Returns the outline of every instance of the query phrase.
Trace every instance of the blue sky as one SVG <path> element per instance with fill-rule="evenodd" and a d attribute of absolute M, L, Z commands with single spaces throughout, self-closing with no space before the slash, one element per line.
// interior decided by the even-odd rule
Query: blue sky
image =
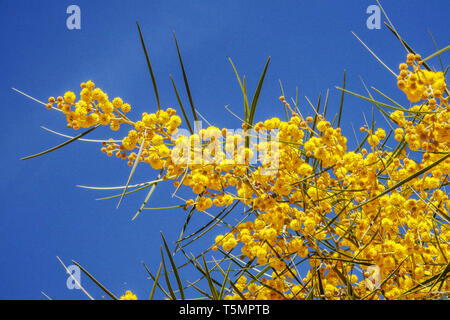
<path fill-rule="evenodd" d="M 256 121 L 283 114 L 278 80 L 282 81 L 287 96 L 292 98 L 298 85 L 301 109 L 306 115 L 312 111 L 306 104 L 305 95 L 314 103 L 330 89 L 328 114 L 333 115 L 338 111 L 340 92 L 334 88 L 341 85 L 344 68 L 347 72 L 347 88 L 364 94 L 360 79 L 406 104 L 406 98 L 395 87 L 395 78 L 374 59 L 350 32 L 354 30 L 395 72 L 405 57 L 405 51 L 387 28 L 368 30 L 366 8 L 376 2 L 371 0 L 316 1 L 23 1 L 0 0 L 0 35 L 4 45 L 0 53 L 2 75 L 0 82 L 3 120 L 0 141 L 4 153 L 0 159 L 0 193 L 2 210 L 0 216 L 0 299 L 45 299 L 41 291 L 56 299 L 85 299 L 81 290 L 67 290 L 67 277 L 56 256 L 68 264 L 74 259 L 84 266 L 118 296 L 129 288 L 141 298 L 147 298 L 152 284 L 140 262 L 144 261 L 154 273 L 160 261 L 160 230 L 170 242 L 177 239 L 186 215 L 183 210 L 145 211 L 134 222 L 130 221 L 147 193 L 143 192 L 127 197 L 119 210 L 114 209 L 118 201 L 95 201 L 98 197 L 113 194 L 79 189 L 74 185 L 116 186 L 125 184 L 130 170 L 124 161 L 106 158 L 97 144 L 77 142 L 45 156 L 25 161 L 19 159 L 63 142 L 64 138 L 43 131 L 41 125 L 71 135 L 61 115 L 10 90 L 15 87 L 41 100 L 72 90 L 77 91 L 81 82 L 91 79 L 112 97 L 119 96 L 131 104 L 135 115 L 156 110 L 156 104 L 135 22 L 139 21 L 146 41 L 164 107 L 178 107 L 169 77 L 172 73 L 187 106 L 172 33 L 176 31 L 196 107 L 211 122 L 220 127 L 237 128 L 240 124 L 223 106 L 242 114 L 242 98 L 233 70 L 227 58 L 231 56 L 241 75 L 245 74 L 249 89 L 253 92 L 268 55 L 271 60 L 258 107 Z M 448 44 L 449 21 L 443 15 L 449 8 L 448 1 L 396 0 L 382 3 L 397 29 L 415 50 L 426 56 L 436 51 L 427 30 L 431 31 L 440 49 Z M 363 112 L 370 118 L 371 105 L 346 95 L 342 123 L 344 133 L 353 141 L 352 123 L 359 129 Z M 169 197 L 174 188 L 168 183 L 157 186 L 149 205 L 156 208 L 180 203 Z M 66 7 L 76 3 L 81 9 L 81 30 L 68 30 Z M 142 165 L 132 181 L 140 182 L 154 179 L 158 173 Z M 82 284 L 95 298 L 101 299 L 104 294 L 83 276 Z M 106 127 L 93 132 L 91 138 L 108 138 L 112 135 Z M 192 225 L 200 225 L 205 219 L 195 214 Z M 439 68 L 438 59 L 430 63 Z M 211 233 L 204 245 L 215 237 Z M 375 117 L 383 127 L 381 117 Z"/>

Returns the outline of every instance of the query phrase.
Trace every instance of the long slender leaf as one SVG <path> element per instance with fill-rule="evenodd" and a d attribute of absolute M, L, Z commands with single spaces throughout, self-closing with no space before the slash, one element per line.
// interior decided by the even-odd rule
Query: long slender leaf
<path fill-rule="evenodd" d="M 172 254 L 170 251 L 166 241 L 162 232 L 161 231 L 161 236 L 168 256 L 178 285 L 181 298 L 182 299 L 184 300 L 185 299 L 184 292 L 182 284 L 177 268 L 173 259 Z"/>
<path fill-rule="evenodd" d="M 239 84 L 243 95 L 244 101 L 244 119 L 247 123 L 248 119 L 249 111 L 249 106 L 247 94 L 245 86 L 245 75 L 243 79 L 244 83 L 244 85 L 241 81 L 240 77 L 236 68 L 233 62 L 229 56 L 228 58 L 232 66 Z"/>
<path fill-rule="evenodd" d="M 148 68 L 152 81 L 154 91 L 157 102 L 158 110 L 160 110 L 161 109 L 158 91 L 156 82 L 155 77 L 153 72 L 148 54 L 145 43 L 144 42 L 141 30 L 138 22 L 136 22 L 138 28 L 140 39 L 144 52 Z"/>
<path fill-rule="evenodd" d="M 149 300 L 153 300 L 156 289 L 160 275 L 160 273 L 162 268 L 162 264 L 160 263 L 157 273 L 155 278 L 154 283 L 152 287 L 150 295 Z"/>
<path fill-rule="evenodd" d="M 11 89 L 23 95 L 28 98 L 45 106 L 47 105 L 47 104 L 27 94 L 13 87 Z M 53 107 L 51 108 L 57 111 L 62 112 L 61 110 L 55 107 Z"/>
<path fill-rule="evenodd" d="M 444 48 L 432 54 L 424 59 L 422 59 L 423 62 L 428 60 L 436 56 L 437 55 L 439 55 L 444 52 L 450 49 L 450 45 L 449 45 Z"/>
<path fill-rule="evenodd" d="M 88 299 L 94 300 L 94 298 L 83 288 L 79 282 L 72 274 L 65 265 L 61 259 L 57 256 L 56 257 L 64 268 L 66 270 L 67 274 L 69 274 L 72 279 L 79 287 L 83 292 L 84 293 L 90 298 Z"/>
<path fill-rule="evenodd" d="M 156 187 L 157 183 L 154 183 L 151 187 L 151 188 L 148 193 L 145 199 L 140 208 L 132 219 L 132 221 L 134 221 L 144 208 L 148 201 L 150 197 L 154 191 Z M 162 169 L 159 174 L 156 180 L 159 180 L 163 172 L 163 169 Z"/>
<path fill-rule="evenodd" d="M 175 33 L 174 31 L 173 33 L 175 42 L 178 55 L 179 61 L 181 68 L 185 85 L 185 86 L 188 96 L 189 101 L 193 115 L 195 121 L 198 121 L 197 115 L 195 109 L 189 85 L 184 66 L 181 56 L 180 52 L 179 47 Z"/>
<path fill-rule="evenodd" d="M 164 272 L 164 275 L 168 289 L 170 293 L 172 300 L 177 300 L 176 295 L 175 295 L 171 285 L 170 280 L 168 276 L 168 274 L 164 257 L 164 255 L 162 247 L 160 248 L 161 252 L 161 255 Z"/>
<path fill-rule="evenodd" d="M 92 186 L 76 185 L 76 187 L 83 188 L 83 189 L 100 190 L 114 190 L 123 189 L 127 186 L 106 187 L 98 187 Z M 128 188 L 140 187 L 150 185 L 156 182 L 154 181 L 147 181 L 149 182 L 145 182 L 133 185 L 129 185 Z"/>
<path fill-rule="evenodd" d="M 231 261 L 227 270 L 226 274 L 224 274 L 224 280 L 221 288 L 219 294 L 219 299 L 223 299 L 224 292 L 226 285 L 227 284 L 229 280 L 229 274 L 231 269 L 232 263 Z"/>
<path fill-rule="evenodd" d="M 266 63 L 262 74 L 258 83 L 258 85 L 254 94 L 251 105 L 249 117 L 249 121 L 250 126 L 252 126 L 256 110 L 257 103 L 259 98 L 262 87 L 266 73 L 271 57 L 269 56 Z"/>
<path fill-rule="evenodd" d="M 413 179 L 422 174 L 428 171 L 450 157 L 450 153 L 448 153 L 448 154 L 435 162 L 404 179 L 396 184 L 390 188 L 389 188 L 375 196 L 357 206 L 350 209 L 353 211 L 375 200 L 396 189 Z M 450 220 L 448 216 L 443 216 L 446 220 L 450 222 Z"/>
<path fill-rule="evenodd" d="M 67 141 L 52 148 L 46 150 L 37 154 L 32 155 L 19 159 L 21 160 L 25 160 L 37 157 L 48 153 L 63 147 L 75 141 L 91 132 L 100 126 L 99 124 L 78 135 Z"/>
<path fill-rule="evenodd" d="M 152 287 L 152 291 L 150 296 L 150 300 L 153 298 L 152 293 L 154 295 L 156 288 L 156 286 L 162 291 L 167 298 L 170 298 L 170 296 L 159 283 L 160 272 L 162 267 L 162 263 L 160 263 L 158 270 L 156 278 L 150 271 L 144 262 L 142 262 L 143 265 L 147 272 L 150 276 L 154 282 L 153 286 Z"/>
<path fill-rule="evenodd" d="M 140 161 L 140 157 L 142 153 L 144 146 L 146 137 L 146 133 L 147 131 L 145 129 L 144 133 L 139 151 L 136 158 L 130 173 L 125 187 L 122 194 L 120 199 L 117 205 L 116 209 L 119 208 L 120 205 L 123 199 L 128 188 L 130 182 L 137 166 Z"/>
<path fill-rule="evenodd" d="M 112 299 L 117 300 L 119 299 L 112 293 L 107 289 L 97 280 L 85 269 L 79 264 L 76 261 L 72 260 L 72 263 L 79 267 L 81 271 L 85 274 L 98 286 L 108 295 L 109 295 Z"/>
<path fill-rule="evenodd" d="M 340 127 L 341 117 L 343 108 L 344 96 L 344 91 L 342 91 L 341 96 L 339 110 L 338 118 L 337 127 Z M 343 82 L 343 87 L 341 88 L 345 89 L 346 81 L 346 72 L 344 69 Z"/>
<path fill-rule="evenodd" d="M 439 50 L 436 42 L 429 28 L 428 31 L 428 32 L 430 36 L 437 51 Z M 438 55 L 441 67 L 441 70 L 444 71 L 444 67 L 442 59 L 440 54 L 438 52 Z"/>
<path fill-rule="evenodd" d="M 186 113 L 185 109 L 182 103 L 177 89 L 174 81 L 172 75 L 170 75 L 170 77 L 178 102 L 182 111 L 184 118 L 187 124 L 191 134 L 193 134 L 193 130 L 189 120 Z"/>
<path fill-rule="evenodd" d="M 210 275 L 210 273 L 205 260 L 204 255 L 202 255 L 202 259 L 205 273 L 205 276 L 208 282 L 209 287 L 211 292 L 211 294 L 214 300 L 218 300 L 219 299 L 219 295 Z"/>
<path fill-rule="evenodd" d="M 380 63 L 389 71 L 395 76 L 393 77 L 397 77 L 397 74 L 390 69 L 373 51 L 357 36 L 353 31 L 352 33 L 361 43 Z"/>
<path fill-rule="evenodd" d="M 121 141 L 122 140 L 104 139 L 84 139 L 80 138 L 77 140 L 82 141 L 96 143 L 112 142 L 116 143 L 120 143 Z M 44 126 L 41 126 L 41 128 L 47 131 L 55 134 L 66 138 L 73 139 L 74 137 L 69 135 L 63 134 L 59 132 L 52 130 Z"/>

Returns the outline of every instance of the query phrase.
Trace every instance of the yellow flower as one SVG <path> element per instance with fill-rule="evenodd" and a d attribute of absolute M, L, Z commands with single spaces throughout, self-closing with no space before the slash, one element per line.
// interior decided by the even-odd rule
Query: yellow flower
<path fill-rule="evenodd" d="M 123 100 L 119 97 L 117 97 L 113 99 L 112 104 L 115 106 L 113 107 L 120 108 L 123 104 Z"/>
<path fill-rule="evenodd" d="M 127 103 L 125 103 L 121 105 L 121 110 L 125 113 L 127 113 L 131 111 L 131 106 Z"/>
<path fill-rule="evenodd" d="M 380 140 L 377 135 L 370 135 L 368 138 L 368 143 L 373 147 L 374 147 L 378 146 L 379 142 L 380 142 Z"/>
<path fill-rule="evenodd" d="M 67 91 L 64 95 L 64 101 L 67 103 L 72 104 L 74 103 L 76 98 L 75 94 L 71 91 Z"/>
<path fill-rule="evenodd" d="M 134 294 L 129 290 L 127 290 L 124 295 L 123 294 L 120 298 L 120 300 L 138 300 L 136 295 Z"/>

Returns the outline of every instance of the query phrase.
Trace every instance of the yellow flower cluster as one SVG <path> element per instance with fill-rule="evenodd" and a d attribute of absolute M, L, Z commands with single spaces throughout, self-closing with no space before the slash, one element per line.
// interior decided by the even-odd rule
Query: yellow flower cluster
<path fill-rule="evenodd" d="M 123 300 L 138 300 L 136 295 L 134 294 L 129 290 L 127 290 L 124 295 L 123 295 L 118 299 Z"/>
<path fill-rule="evenodd" d="M 137 156 L 136 152 L 131 152 L 138 148 L 143 144 L 141 153 L 138 161 L 148 163 L 155 169 L 160 169 L 165 165 L 165 161 L 170 157 L 171 151 L 165 143 L 173 143 L 172 135 L 176 133 L 181 122 L 181 120 L 174 109 L 169 108 L 165 111 L 161 110 L 153 114 L 142 113 L 142 119 L 134 123 L 127 119 L 123 121 L 135 127 L 128 132 L 128 136 L 124 137 L 120 145 L 113 142 L 105 143 L 101 150 L 109 156 L 115 154 L 117 158 L 128 159 L 128 165 L 132 165 Z M 131 153 L 127 156 L 127 151 Z"/>
<path fill-rule="evenodd" d="M 236 294 L 225 297 L 230 299 L 279 299 L 306 298 L 313 290 L 329 299 L 348 299 L 348 285 L 353 289 L 352 295 L 373 299 L 386 298 L 391 299 L 400 298 L 419 299 L 425 297 L 437 298 L 445 296 L 450 288 L 448 280 L 443 281 L 439 288 L 421 288 L 420 284 L 441 273 L 447 267 L 450 254 L 448 220 L 449 198 L 442 186 L 448 184 L 450 161 L 448 157 L 423 175 L 418 175 L 400 187 L 379 197 L 382 193 L 415 174 L 420 170 L 437 162 L 450 151 L 449 128 L 450 111 L 446 99 L 442 97 L 445 88 L 441 72 L 417 71 L 417 76 L 427 77 L 424 84 L 426 95 L 421 96 L 427 102 L 404 111 L 394 111 L 390 119 L 399 126 L 394 133 L 396 140 L 405 142 L 411 152 L 421 149 L 421 157 L 408 158 L 404 147 L 394 152 L 388 152 L 378 147 L 386 137 L 386 132 L 380 128 L 374 131 L 363 127 L 360 132 L 366 132 L 372 151 L 346 152 L 346 137 L 341 137 L 339 128 L 333 129 L 327 121 L 319 119 L 316 129 L 320 132 L 302 143 L 306 156 L 320 160 L 322 167 L 332 169 L 319 171 L 316 176 L 311 174 L 316 171 L 309 163 L 302 163 L 298 148 L 291 154 L 287 144 L 280 148 L 281 158 L 280 170 L 274 181 L 253 174 L 249 180 L 263 190 L 262 194 L 255 194 L 252 208 L 259 211 L 256 219 L 241 224 L 224 238 L 217 236 L 215 249 L 221 245 L 225 251 L 241 243 L 240 252 L 250 260 L 256 259 L 258 265 L 269 265 L 274 272 L 270 277 L 248 284 L 239 278 Z M 311 269 L 303 279 L 298 278 L 294 258 L 309 259 Z M 379 276 L 382 288 L 372 291 L 376 278 L 366 270 L 368 265 L 375 265 L 381 270 Z M 406 92 L 411 101 L 415 101 L 413 86 L 408 83 Z M 299 122 L 297 128 L 306 128 L 304 122 Z M 441 105 L 437 107 L 435 98 L 440 98 Z M 409 75 L 409 81 L 416 81 L 414 76 Z M 359 276 L 354 264 L 359 264 Z"/>
<path fill-rule="evenodd" d="M 60 96 L 56 98 L 52 97 L 48 99 L 47 109 L 52 109 L 54 104 L 57 103 L 57 108 L 63 112 L 66 116 L 67 126 L 74 129 L 84 128 L 88 128 L 98 124 L 105 125 L 110 125 L 111 130 L 116 131 L 120 129 L 120 123 L 125 121 L 119 117 L 125 118 L 124 114 L 130 111 L 132 107 L 127 103 L 123 103 L 122 99 L 117 97 L 110 102 L 107 94 L 103 92 L 100 88 L 95 88 L 95 84 L 90 80 L 85 83 L 81 83 L 80 99 L 76 102 L 76 96 L 74 92 L 70 91 L 66 92 L 63 97 Z"/>
<path fill-rule="evenodd" d="M 257 279 L 242 275 L 237 281 L 234 290 L 226 299 L 305 299 L 312 295 L 334 299 L 363 298 L 368 299 L 395 298 L 441 298 L 449 295 L 450 285 L 447 279 L 431 278 L 443 273 L 450 257 L 449 198 L 445 190 L 450 172 L 450 109 L 447 102 L 444 74 L 421 69 L 421 58 L 417 55 L 408 55 L 406 64 L 401 64 L 398 85 L 412 102 L 424 100 L 422 104 L 391 112 L 390 118 L 396 127 L 393 131 L 393 138 L 399 142 L 395 149 L 384 148 L 388 136 L 384 129 L 363 127 L 360 131 L 366 134 L 369 150 L 362 147 L 352 151 L 347 151 L 347 138 L 321 115 L 306 118 L 294 112 L 286 122 L 276 117 L 253 125 L 255 131 L 276 132 L 276 139 L 249 143 L 244 134 L 233 134 L 212 126 L 191 135 L 172 137 L 182 122 L 173 109 L 160 110 L 153 114 L 143 114 L 141 120 L 133 123 L 125 117 L 122 100 L 115 99 L 109 104 L 106 94 L 95 93 L 91 81 L 84 84 L 82 98 L 85 104 L 75 103 L 75 96 L 67 92 L 62 100 L 58 97 L 58 106 L 67 116 L 71 127 L 87 125 L 84 116 L 109 114 L 110 120 L 135 126 L 120 143 L 106 143 L 101 150 L 109 156 L 114 154 L 132 165 L 135 160 L 148 163 L 155 169 L 164 169 L 165 179 L 173 179 L 175 187 L 188 186 L 197 196 L 185 203 L 201 211 L 216 207 L 230 206 L 238 200 L 250 208 L 255 217 L 239 224 L 225 234 L 216 237 L 213 250 L 239 250 L 242 257 L 262 269 L 268 266 L 273 273 Z M 277 172 L 273 174 L 264 174 L 263 170 L 271 166 L 274 153 L 278 156 Z M 296 264 L 308 260 L 310 267 L 308 273 L 302 278 Z M 220 137 L 224 138 L 225 151 L 232 154 L 231 160 L 217 148 Z M 249 160 L 260 150 L 260 165 L 249 165 Z M 369 271 L 372 264 L 379 268 L 379 281 Z M 434 280 L 439 286 L 423 286 Z M 97 119 L 91 123 L 107 124 Z M 86 113 L 76 111 L 85 107 Z"/>
<path fill-rule="evenodd" d="M 446 84 L 444 74 L 443 72 L 435 72 L 421 69 L 422 62 L 421 60 L 421 56 L 417 54 L 408 54 L 406 63 L 403 63 L 399 65 L 400 72 L 397 78 L 397 84 L 400 89 L 405 92 L 408 98 L 411 102 L 417 102 L 421 100 L 427 100 L 430 98 L 441 98 L 446 88 Z M 412 71 L 408 70 L 410 65 L 413 69 Z"/>

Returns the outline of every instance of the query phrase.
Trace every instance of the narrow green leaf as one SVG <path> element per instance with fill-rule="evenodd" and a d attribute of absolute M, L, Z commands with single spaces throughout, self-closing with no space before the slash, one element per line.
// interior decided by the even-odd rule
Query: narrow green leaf
<path fill-rule="evenodd" d="M 160 110 L 161 109 L 158 91 L 156 81 L 154 75 L 149 58 L 145 43 L 144 42 L 140 27 L 138 22 L 136 22 L 138 28 L 140 39 L 144 52 L 148 68 L 152 81 L 153 86 L 157 102 L 158 110 Z"/>
<path fill-rule="evenodd" d="M 249 121 L 250 126 L 252 126 L 256 110 L 257 103 L 259 98 L 262 87 L 266 73 L 271 57 L 269 56 L 264 68 L 263 72 L 261 76 L 256 90 L 253 97 L 250 110 L 249 119 L 248 123 Z"/>
<path fill-rule="evenodd" d="M 181 280 L 179 276 L 178 270 L 176 266 L 171 253 L 162 232 L 161 231 L 161 236 L 168 256 L 178 285 L 181 298 L 182 299 L 184 300 L 185 299 L 184 292 Z"/>
<path fill-rule="evenodd" d="M 239 295 L 242 300 L 247 300 L 240 290 L 239 290 L 231 280 L 228 281 L 229 283 L 232 287 L 235 292 Z"/>
<path fill-rule="evenodd" d="M 37 157 L 48 153 L 58 149 L 67 145 L 75 141 L 91 132 L 100 126 L 99 124 L 95 126 L 82 133 L 63 143 L 52 148 L 46 150 L 37 154 L 32 155 L 19 159 L 21 160 L 25 160 Z"/>
<path fill-rule="evenodd" d="M 250 268 L 256 270 L 258 270 L 257 269 L 253 267 L 249 267 L 247 268 L 240 264 L 238 260 L 235 256 L 233 256 L 219 248 L 219 251 L 223 254 L 229 257 L 231 261 L 235 263 L 237 265 L 243 270 L 244 270 L 246 274 L 260 285 L 261 285 L 279 294 L 281 295 L 279 296 L 285 297 L 284 294 L 275 288 L 270 286 L 263 282 L 256 279 L 254 275 L 250 272 L 247 270 Z M 246 300 L 244 296 L 242 294 L 235 286 L 231 280 L 229 283 L 238 294 L 243 300 Z M 269 266 L 266 266 L 270 269 L 273 269 Z"/>
<path fill-rule="evenodd" d="M 28 98 L 45 106 L 47 105 L 47 104 L 27 94 L 13 87 L 11 89 L 23 95 Z M 60 112 L 63 112 L 59 109 L 54 107 L 51 108 Z"/>
<path fill-rule="evenodd" d="M 159 283 L 160 272 L 162 267 L 162 263 L 160 263 L 160 264 L 156 278 L 153 274 L 152 274 L 144 262 L 141 262 L 148 273 L 154 282 L 152 288 L 153 295 L 156 288 L 154 289 L 153 288 L 157 286 L 164 294 L 167 298 L 170 298 L 170 296 Z M 151 296 L 150 294 L 150 301 L 153 297 L 152 294 Z"/>
<path fill-rule="evenodd" d="M 400 108 L 404 110 L 406 110 L 406 108 L 401 105 L 379 90 L 372 86 L 371 88 L 381 95 L 387 99 L 391 102 L 398 106 Z"/>
<path fill-rule="evenodd" d="M 245 75 L 243 79 L 244 83 L 244 85 L 241 81 L 240 77 L 236 68 L 230 57 L 228 57 L 228 59 L 230 62 L 232 66 L 239 84 L 243 95 L 244 101 L 244 119 L 246 122 L 248 121 L 249 107 L 248 99 L 246 90 L 245 85 Z"/>
<path fill-rule="evenodd" d="M 390 188 L 389 188 L 372 198 L 351 209 L 352 211 L 357 209 L 375 200 L 396 189 L 413 179 L 422 174 L 428 171 L 450 157 L 450 153 L 448 153 L 448 154 L 435 162 L 404 179 L 396 184 Z M 447 216 L 443 216 L 446 220 L 450 222 L 450 220 Z"/>
<path fill-rule="evenodd" d="M 341 117 L 343 108 L 344 96 L 344 91 L 342 91 L 341 96 L 339 110 L 337 125 L 337 127 L 340 127 Z M 344 70 L 343 81 L 343 88 L 345 91 L 346 79 L 346 70 Z"/>
<path fill-rule="evenodd" d="M 223 300 L 225 287 L 226 287 L 227 282 L 229 282 L 229 274 L 231 269 L 232 263 L 231 261 L 229 265 L 229 266 L 225 275 L 224 274 L 224 279 L 219 295 L 219 299 L 222 300 Z"/>
<path fill-rule="evenodd" d="M 184 118 L 187 124 L 191 134 L 193 134 L 193 130 L 189 120 L 186 113 L 185 109 L 182 103 L 177 89 L 174 81 L 172 75 L 170 75 L 170 77 L 178 102 L 182 111 Z"/>
<path fill-rule="evenodd" d="M 81 271 L 85 274 L 99 287 L 108 295 L 109 295 L 112 299 L 117 300 L 119 299 L 112 293 L 107 289 L 98 281 L 85 269 L 79 264 L 76 261 L 72 260 L 72 263 L 79 267 Z"/>
<path fill-rule="evenodd" d="M 319 290 L 320 296 L 319 294 L 320 299 L 324 299 L 325 295 L 325 294 L 323 286 L 322 281 L 320 274 L 320 270 L 319 272 L 316 272 L 318 283 Z"/>
<path fill-rule="evenodd" d="M 391 22 L 390 25 L 385 22 L 384 23 L 387 27 L 396 37 L 408 51 L 414 54 L 416 54 L 416 53 L 397 32 Z M 422 63 L 422 64 L 428 71 L 432 71 L 432 68 L 425 62 Z M 445 90 L 446 94 L 449 95 L 449 92 L 447 88 Z M 384 9 L 383 12 L 384 14 Z"/>
<path fill-rule="evenodd" d="M 41 294 L 45 296 L 48 300 L 54 300 L 52 298 L 47 295 L 47 294 L 42 291 L 41 290 Z"/>
<path fill-rule="evenodd" d="M 204 268 L 205 274 L 204 274 L 206 278 L 207 279 L 211 294 L 214 300 L 218 300 L 219 298 L 217 290 L 214 284 L 210 275 L 210 273 L 205 260 L 204 255 L 202 255 L 202 259 Z"/>
<path fill-rule="evenodd" d="M 427 57 L 427 58 L 421 60 L 424 62 L 436 56 L 437 55 L 439 55 L 444 52 L 450 49 L 450 45 L 449 45 L 444 48 L 440 50 L 439 50 L 436 52 Z"/>
<path fill-rule="evenodd" d="M 289 121 L 289 115 L 287 106 L 286 104 L 284 105 L 286 116 L 286 121 Z M 281 80 L 279 80 L 279 83 L 282 96 L 285 97 L 285 95 Z"/>
<path fill-rule="evenodd" d="M 431 38 L 436 49 L 436 50 L 440 50 L 438 48 L 438 46 L 429 28 L 428 31 L 428 32 Z M 439 53 L 438 55 L 441 67 L 441 70 L 444 71 L 444 68 L 442 59 Z"/>
<path fill-rule="evenodd" d="M 389 71 L 395 76 L 393 77 L 397 77 L 397 74 L 390 69 L 373 51 L 355 34 L 352 30 L 352 33 L 360 42 L 379 62 Z"/>
<path fill-rule="evenodd" d="M 114 190 L 123 189 L 126 187 L 124 186 L 106 187 L 85 186 L 83 185 L 76 185 L 76 187 L 83 188 L 83 189 L 100 190 Z M 156 182 L 152 181 L 147 181 L 149 182 L 145 182 L 133 185 L 130 185 L 127 187 L 132 188 L 146 186 L 150 185 Z"/>
<path fill-rule="evenodd" d="M 163 267 L 164 271 L 164 275 L 169 292 L 172 300 L 177 300 L 176 295 L 175 295 L 171 285 L 170 280 L 168 276 L 168 274 L 164 257 L 164 255 L 162 247 L 160 248 L 161 254 Z"/>
<path fill-rule="evenodd" d="M 172 209 L 181 208 L 185 207 L 185 204 L 181 204 L 183 205 L 170 206 L 164 207 L 154 207 L 156 208 L 145 207 L 144 210 L 167 210 Z"/>
<path fill-rule="evenodd" d="M 139 151 L 136 158 L 130 173 L 125 187 L 122 194 L 120 199 L 117 205 L 116 209 L 118 209 L 124 197 L 127 190 L 129 184 L 131 180 L 137 166 L 140 160 L 140 157 L 142 153 L 145 142 L 146 136 L 146 131 L 145 129 L 144 133 Z"/>
<path fill-rule="evenodd" d="M 153 300 L 156 289 L 160 275 L 160 274 L 162 267 L 162 263 L 160 263 L 157 273 L 155 278 L 154 283 L 152 287 L 150 295 L 149 300 Z"/>
<path fill-rule="evenodd" d="M 268 265 L 265 267 L 249 281 L 249 284 L 254 283 L 256 281 L 268 271 L 271 269 L 270 265 Z"/>
<path fill-rule="evenodd" d="M 440 279 L 445 279 L 448 272 L 449 274 L 450 270 L 450 264 L 447 264 L 446 268 L 439 274 L 435 275 L 428 279 L 418 284 L 412 288 L 397 297 L 398 298 L 400 298 L 407 295 L 423 289 L 423 288 L 428 287 L 430 283 L 434 281 L 433 285 L 431 287 L 435 286 Z"/>
<path fill-rule="evenodd" d="M 315 112 L 315 114 L 313 122 L 311 127 L 312 131 L 310 133 L 310 139 L 313 135 L 313 131 L 315 130 L 319 114 L 321 101 L 321 94 L 319 94 L 318 101 L 315 109 L 313 108 L 313 109 Z M 313 106 L 311 102 L 310 102 L 308 98 L 306 98 L 309 104 L 310 104 L 312 108 Z"/>
<path fill-rule="evenodd" d="M 120 143 L 121 141 L 122 140 L 106 139 L 86 139 L 80 138 L 77 140 L 82 141 L 96 143 L 112 142 L 116 143 Z M 47 131 L 57 135 L 60 136 L 71 139 L 75 138 L 74 137 L 69 135 L 63 134 L 59 132 L 52 130 L 44 126 L 39 126 L 43 129 Z"/>
<path fill-rule="evenodd" d="M 245 111 L 244 118 L 246 123 L 247 121 L 248 123 L 249 118 L 248 120 L 250 110 L 249 109 L 248 99 L 247 90 L 246 78 L 244 74 L 243 79 L 243 94 L 245 98 L 246 102 L 246 107 L 244 107 Z"/>
<path fill-rule="evenodd" d="M 181 242 L 189 239 L 197 235 L 199 235 L 193 239 L 186 244 L 185 243 L 184 247 L 188 245 L 201 237 L 220 223 L 224 223 L 223 219 L 234 209 L 239 202 L 240 201 L 235 201 L 231 208 L 229 207 L 225 207 L 220 213 L 215 216 L 207 223 L 191 234 L 180 239 L 176 242 Z"/>
<path fill-rule="evenodd" d="M 323 117 L 326 118 L 326 115 L 328 103 L 329 93 L 329 89 L 327 89 L 327 93 L 326 94 L 324 106 Z"/>
<path fill-rule="evenodd" d="M 65 265 L 61 259 L 57 256 L 56 257 L 59 261 L 66 271 L 67 275 L 68 273 L 72 279 L 80 288 L 83 292 L 84 293 L 88 296 L 90 300 L 94 300 L 94 298 L 83 288 L 79 282 L 72 274 Z"/>
<path fill-rule="evenodd" d="M 187 259 L 188 261 L 187 263 L 181 266 L 180 267 L 180 268 L 190 264 L 192 264 L 202 275 L 203 276 L 196 281 L 194 283 L 198 282 L 204 278 L 206 278 L 206 274 L 205 272 L 198 261 L 197 260 L 206 253 L 209 249 L 203 252 L 197 257 L 190 258 L 183 249 L 184 248 L 180 248 L 181 251 Z M 212 278 L 211 279 L 213 283 L 215 283 L 219 286 L 222 284 L 218 281 Z"/>
<path fill-rule="evenodd" d="M 154 184 L 152 183 L 153 184 L 148 184 L 141 187 L 135 189 L 131 191 L 128 191 L 124 194 L 127 195 L 128 195 L 142 190 L 150 187 Z M 98 201 L 102 200 L 106 200 L 113 199 L 119 197 L 121 197 L 122 194 L 117 194 L 115 195 L 104 197 L 94 199 Z"/>
<path fill-rule="evenodd" d="M 213 297 L 209 294 L 194 284 L 196 283 L 192 283 L 188 281 L 188 284 L 198 291 L 202 296 L 202 298 L 209 299 L 209 300 L 213 300 Z"/>
<path fill-rule="evenodd" d="M 180 52 L 179 47 L 175 33 L 174 31 L 173 33 L 175 42 L 177 50 L 179 60 L 182 72 L 185 85 L 189 100 L 191 108 L 194 118 L 195 121 L 199 121 L 198 120 L 194 105 L 190 90 L 188 81 L 184 67 Z"/>
<path fill-rule="evenodd" d="M 435 113 L 433 112 L 417 111 L 413 111 L 406 109 L 394 107 L 394 106 L 377 101 L 358 94 L 348 90 L 338 87 L 336 87 L 336 89 L 341 90 L 354 96 L 373 103 L 377 105 L 385 107 L 393 110 L 397 110 L 402 111 L 406 113 L 420 114 L 421 113 L 428 114 Z"/>
<path fill-rule="evenodd" d="M 151 188 L 148 193 L 145 199 L 140 208 L 132 219 L 133 222 L 144 208 L 148 201 L 150 197 L 154 191 L 156 187 L 157 183 L 154 183 L 151 187 Z M 162 174 L 164 169 L 161 169 L 161 170 L 156 180 L 159 180 Z"/>
<path fill-rule="evenodd" d="M 193 214 L 195 210 L 195 204 L 190 210 L 184 224 L 182 229 L 180 233 L 179 240 L 178 238 L 177 245 L 175 251 L 178 251 L 178 247 L 180 246 L 181 238 L 182 240 L 185 231 Z"/>

